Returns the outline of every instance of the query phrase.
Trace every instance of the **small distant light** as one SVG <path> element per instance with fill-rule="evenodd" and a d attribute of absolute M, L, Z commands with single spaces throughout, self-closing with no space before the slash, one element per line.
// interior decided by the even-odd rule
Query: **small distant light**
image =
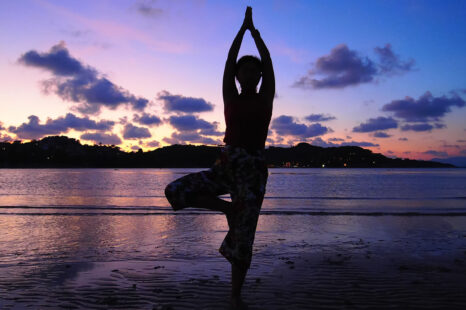
<path fill-rule="evenodd" d="M 344 163 L 344 167 L 347 167 L 347 163 Z"/>
<path fill-rule="evenodd" d="M 322 168 L 325 168 L 325 164 L 322 164 Z"/>

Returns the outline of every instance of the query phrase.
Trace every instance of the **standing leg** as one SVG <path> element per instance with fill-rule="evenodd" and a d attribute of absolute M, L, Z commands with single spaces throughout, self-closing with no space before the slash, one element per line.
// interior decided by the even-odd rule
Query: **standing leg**
<path fill-rule="evenodd" d="M 237 308 L 244 307 L 244 303 L 241 298 L 241 291 L 247 272 L 248 269 L 241 268 L 237 266 L 234 264 L 232 264 L 231 281 L 232 286 L 231 297 L 231 303 L 234 308 Z"/>

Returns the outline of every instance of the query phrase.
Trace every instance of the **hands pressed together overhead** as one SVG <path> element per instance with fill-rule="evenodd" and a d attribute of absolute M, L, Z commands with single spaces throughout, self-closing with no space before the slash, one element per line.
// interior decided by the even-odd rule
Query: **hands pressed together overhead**
<path fill-rule="evenodd" d="M 249 29 L 252 35 L 255 36 L 256 34 L 259 35 L 259 31 L 254 27 L 252 16 L 252 8 L 249 6 L 248 6 L 245 13 L 245 16 L 242 27 L 245 29 Z"/>
<path fill-rule="evenodd" d="M 249 6 L 248 6 L 245 13 L 245 17 L 243 23 L 243 27 L 250 30 L 251 31 L 255 29 L 254 26 L 252 16 L 252 8 Z"/>

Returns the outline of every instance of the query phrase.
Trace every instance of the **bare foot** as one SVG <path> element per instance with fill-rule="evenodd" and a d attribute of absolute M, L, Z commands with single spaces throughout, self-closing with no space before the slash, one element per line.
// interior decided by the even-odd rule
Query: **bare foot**
<path fill-rule="evenodd" d="M 249 309 L 246 303 L 238 296 L 239 297 L 231 297 L 230 304 L 230 309 L 234 310 L 238 310 Z"/>

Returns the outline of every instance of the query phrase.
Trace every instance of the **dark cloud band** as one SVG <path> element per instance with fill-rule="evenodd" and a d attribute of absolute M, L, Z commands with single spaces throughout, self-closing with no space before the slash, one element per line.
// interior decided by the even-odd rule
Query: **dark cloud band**
<path fill-rule="evenodd" d="M 163 91 L 158 94 L 158 100 L 162 101 L 164 105 L 164 109 L 168 112 L 196 113 L 203 112 L 212 111 L 214 106 L 212 104 L 201 98 L 186 97 L 179 95 L 173 95 L 167 91 Z"/>
<path fill-rule="evenodd" d="M 278 135 L 286 135 L 297 136 L 303 138 L 307 138 L 311 137 L 318 136 L 331 132 L 331 129 L 320 124 L 316 123 L 309 125 L 301 124 L 294 121 L 293 117 L 284 115 L 281 115 L 273 120 L 271 127 Z"/>
<path fill-rule="evenodd" d="M 38 117 L 34 115 L 28 117 L 29 121 L 17 127 L 11 125 L 8 129 L 9 132 L 14 133 L 21 139 L 37 139 L 47 135 L 53 135 L 68 132 L 71 128 L 77 131 L 96 130 L 104 131 L 113 129 L 115 122 L 107 120 L 102 120 L 98 122 L 90 119 L 87 117 L 78 117 L 71 113 L 67 113 L 65 117 L 59 117 L 56 119 L 47 119 L 46 124 L 39 124 L 40 121 Z"/>
<path fill-rule="evenodd" d="M 353 128 L 353 132 L 370 132 L 389 129 L 396 128 L 398 127 L 398 122 L 394 119 L 390 117 L 378 117 L 376 118 L 372 118 L 368 119 L 365 123 L 361 123 L 361 124 Z"/>

